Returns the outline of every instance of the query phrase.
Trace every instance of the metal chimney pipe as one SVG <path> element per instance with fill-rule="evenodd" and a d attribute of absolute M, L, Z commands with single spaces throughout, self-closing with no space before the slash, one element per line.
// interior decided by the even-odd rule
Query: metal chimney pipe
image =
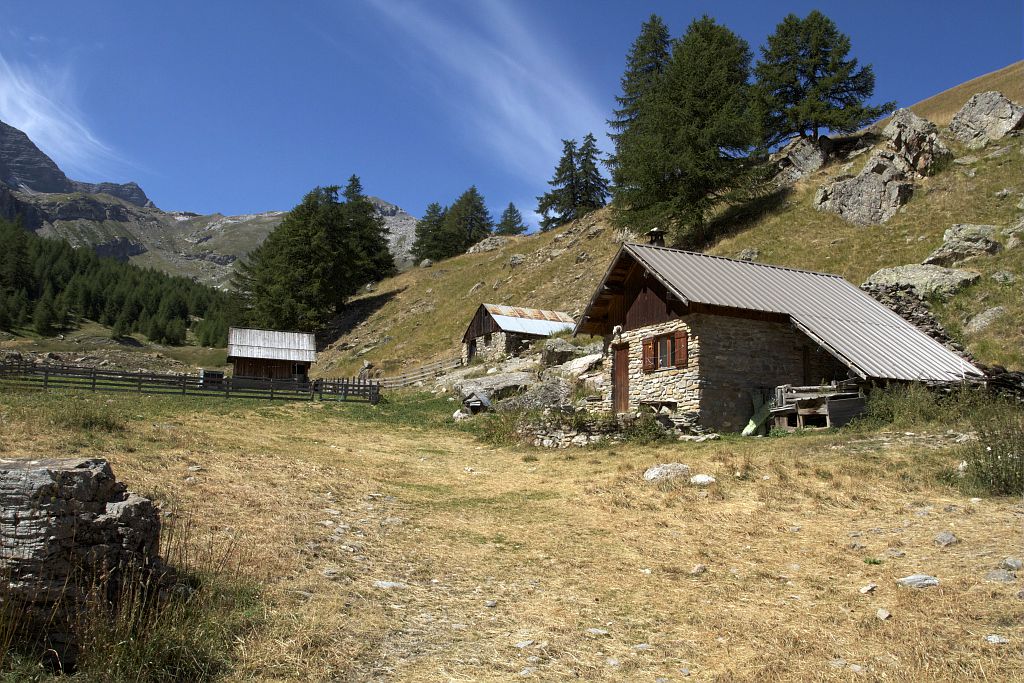
<path fill-rule="evenodd" d="M 648 244 L 654 246 L 665 247 L 665 238 L 666 232 L 660 228 L 656 227 L 648 231 Z"/>

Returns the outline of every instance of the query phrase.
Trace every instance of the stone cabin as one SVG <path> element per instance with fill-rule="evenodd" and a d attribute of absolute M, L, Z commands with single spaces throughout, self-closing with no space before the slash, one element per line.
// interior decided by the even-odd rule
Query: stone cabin
<path fill-rule="evenodd" d="M 561 331 L 572 330 L 575 324 L 574 318 L 567 313 L 555 311 L 489 304 L 481 304 L 471 320 L 463 337 L 462 352 L 462 364 L 467 364 L 475 358 L 497 359 L 516 354 L 530 341 L 545 338 Z"/>
<path fill-rule="evenodd" d="M 315 335 L 309 333 L 276 331 L 244 328 L 230 328 L 229 333 L 227 361 L 233 366 L 233 377 L 237 379 L 308 381 L 309 368 L 316 359 Z"/>
<path fill-rule="evenodd" d="M 659 245 L 624 244 L 611 262 L 575 332 L 605 336 L 604 389 L 600 409 L 628 414 L 648 408 L 695 421 L 703 427 L 726 431 L 742 430 L 754 412 L 753 391 L 769 398 L 775 387 L 788 384 L 807 386 L 854 378 L 866 381 L 947 381 L 982 375 L 978 369 L 839 276 L 742 261 L 666 248 Z"/>

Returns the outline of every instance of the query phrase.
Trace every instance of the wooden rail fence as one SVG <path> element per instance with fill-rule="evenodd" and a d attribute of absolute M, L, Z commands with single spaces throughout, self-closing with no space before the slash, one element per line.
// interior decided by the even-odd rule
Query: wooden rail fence
<path fill-rule="evenodd" d="M 172 375 L 127 372 L 62 365 L 45 365 L 21 362 L 0 364 L 0 381 L 6 386 L 44 390 L 57 389 L 197 396 L 221 396 L 225 398 L 244 398 L 278 400 L 311 400 L 367 401 L 377 405 L 381 394 L 381 385 L 378 381 L 355 378 L 299 382 L 288 380 L 271 380 L 231 377 L 212 379 L 190 374 Z"/>
<path fill-rule="evenodd" d="M 403 374 L 391 377 L 385 377 L 378 380 L 383 388 L 391 389 L 412 386 L 420 382 L 425 382 L 438 376 L 447 371 L 462 366 L 462 357 L 455 357 L 430 363 Z"/>

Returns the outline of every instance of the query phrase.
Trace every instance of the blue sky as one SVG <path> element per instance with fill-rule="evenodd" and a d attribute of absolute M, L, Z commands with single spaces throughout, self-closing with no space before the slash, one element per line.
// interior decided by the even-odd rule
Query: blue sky
<path fill-rule="evenodd" d="M 629 47 L 650 12 L 661 14 L 677 37 L 692 19 L 708 13 L 758 47 L 786 13 L 822 9 L 852 38 L 854 56 L 876 68 L 876 99 L 909 104 L 1024 57 L 1024 19 L 1021 0 L 870 2 L 765 2 L 490 0 L 375 0 L 276 2 L 271 0 L 142 2 L 6 0 L 0 43 L 0 119 L 25 130 L 73 179 L 137 181 L 162 209 L 231 214 L 290 208 L 315 185 L 340 184 L 353 172 L 361 176 L 366 190 L 419 215 L 430 201 L 448 203 L 472 183 L 481 189 L 495 215 L 511 200 L 527 214 L 545 188 L 565 137 L 579 138 L 592 129 L 602 140 Z"/>

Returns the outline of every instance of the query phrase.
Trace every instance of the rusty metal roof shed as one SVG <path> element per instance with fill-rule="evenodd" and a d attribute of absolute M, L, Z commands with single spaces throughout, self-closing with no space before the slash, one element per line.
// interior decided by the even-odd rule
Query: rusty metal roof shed
<path fill-rule="evenodd" d="M 483 308 L 490 314 L 495 323 L 502 331 L 541 336 L 548 336 L 563 330 L 571 330 L 575 324 L 574 318 L 566 312 L 490 304 L 482 304 Z"/>
<path fill-rule="evenodd" d="M 957 380 L 967 376 L 982 376 L 981 371 L 840 276 L 725 258 L 649 245 L 624 244 L 587 308 L 577 330 L 597 327 L 587 318 L 598 299 L 609 294 L 605 287 L 608 276 L 621 258 L 633 258 L 685 304 L 696 303 L 728 308 L 785 315 L 801 331 L 864 378 L 931 381 Z"/>
<path fill-rule="evenodd" d="M 229 328 L 228 359 L 239 358 L 252 358 L 301 362 L 315 362 L 316 358 L 315 338 L 313 334 L 297 332 L 288 332 L 243 328 Z"/>

